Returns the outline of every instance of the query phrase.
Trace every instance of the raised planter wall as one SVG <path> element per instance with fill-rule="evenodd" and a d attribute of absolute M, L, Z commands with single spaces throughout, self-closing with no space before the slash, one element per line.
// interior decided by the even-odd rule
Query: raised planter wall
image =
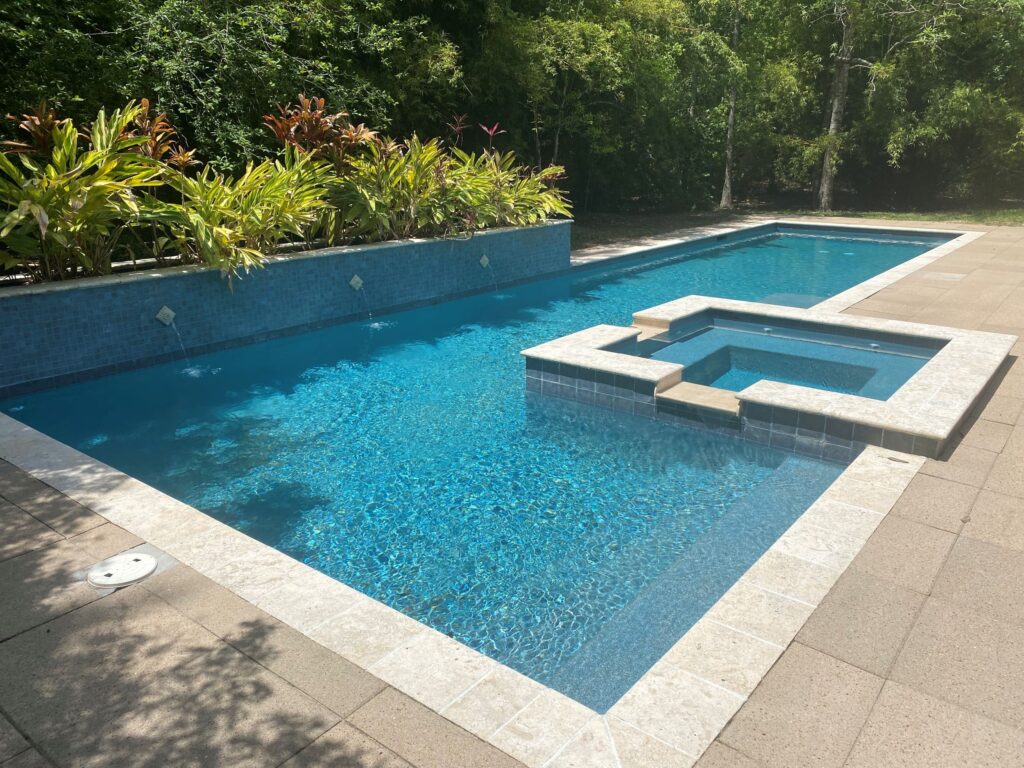
<path fill-rule="evenodd" d="M 441 300 L 570 268 L 570 221 L 558 221 L 532 227 L 485 231 L 463 239 L 406 241 L 327 249 L 274 258 L 264 269 L 253 271 L 230 284 L 215 270 L 197 267 L 174 268 L 62 283 L 0 289 L 0 397 L 182 356 L 176 329 L 187 351 L 198 353 L 334 323 L 366 314 L 393 310 Z M 165 304 L 176 313 L 175 328 L 165 326 L 154 317 Z M 351 288 L 350 281 L 357 274 L 364 283 L 361 292 Z M 486 254 L 489 267 L 479 263 Z"/>

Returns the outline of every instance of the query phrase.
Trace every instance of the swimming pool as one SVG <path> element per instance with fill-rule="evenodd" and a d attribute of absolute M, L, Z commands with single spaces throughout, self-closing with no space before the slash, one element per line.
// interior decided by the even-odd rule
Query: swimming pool
<path fill-rule="evenodd" d="M 769 321 L 710 318 L 703 328 L 684 334 L 663 334 L 641 342 L 642 354 L 653 359 L 684 365 L 682 380 L 733 391 L 741 391 L 758 381 L 767 380 L 884 400 L 891 396 L 932 358 L 943 344 L 926 339 L 898 340 L 876 334 L 833 333 L 826 328 L 790 327 Z"/>
<path fill-rule="evenodd" d="M 212 515 L 597 710 L 604 711 L 691 625 L 840 472 L 841 466 L 712 435 L 524 394 L 520 349 L 600 322 L 623 323 L 639 308 L 694 293 L 808 306 L 915 256 L 949 238 L 808 231 L 801 229 L 700 249 L 691 246 L 377 319 L 343 325 L 130 372 L 3 401 L 3 411 Z"/>

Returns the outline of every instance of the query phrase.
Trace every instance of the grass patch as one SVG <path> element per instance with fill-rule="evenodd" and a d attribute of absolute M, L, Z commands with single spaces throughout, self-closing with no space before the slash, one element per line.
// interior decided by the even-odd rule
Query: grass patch
<path fill-rule="evenodd" d="M 1014 207 L 1012 208 L 986 208 L 931 211 L 910 211 L 904 212 L 851 210 L 853 211 L 832 211 L 828 216 L 875 219 L 930 221 L 941 222 L 959 222 L 981 224 L 995 226 L 1004 225 L 1009 226 L 1024 225 L 1024 207 Z M 827 216 L 815 210 L 787 210 L 771 211 L 771 215 L 786 216 Z M 767 210 L 759 213 L 769 213 Z"/>

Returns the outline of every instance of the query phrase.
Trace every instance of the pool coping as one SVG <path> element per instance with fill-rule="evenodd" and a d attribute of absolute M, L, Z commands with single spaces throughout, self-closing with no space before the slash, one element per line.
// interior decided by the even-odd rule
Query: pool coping
<path fill-rule="evenodd" d="M 527 380 L 539 365 L 554 364 L 560 367 L 554 382 L 544 382 L 542 392 L 579 399 L 595 388 L 584 384 L 596 376 L 614 377 L 615 385 L 634 397 L 633 386 L 646 385 L 644 400 L 638 400 L 644 414 L 654 418 L 659 393 L 682 380 L 684 365 L 639 356 L 634 349 L 622 349 L 624 344 L 672 331 L 677 325 L 703 314 L 743 317 L 752 322 L 790 321 L 832 328 L 945 342 L 939 350 L 886 400 L 767 380 L 759 381 L 733 394 L 742 405 L 743 431 L 746 435 L 748 422 L 758 421 L 757 434 L 773 430 L 772 423 L 790 423 L 789 435 L 793 434 L 798 414 L 817 418 L 818 425 L 800 423 L 807 435 L 824 434 L 826 421 L 842 428 L 835 433 L 847 435 L 847 443 L 875 445 L 936 458 L 1002 366 L 1018 337 L 1013 335 L 846 314 L 815 308 L 808 309 L 697 295 L 691 295 L 636 312 L 631 326 L 597 325 L 521 351 L 527 359 Z M 547 370 L 539 372 L 542 379 L 549 377 Z M 752 406 L 761 406 L 756 417 Z"/>
<path fill-rule="evenodd" d="M 0 413 L 0 456 L 115 524 L 148 541 L 258 607 L 533 768 L 578 765 L 581 759 L 594 766 L 692 766 L 766 673 L 902 493 L 925 459 L 870 446 L 856 460 L 604 716 L 569 698 L 161 492 L 9 417 Z M 871 293 L 948 253 L 959 237 L 870 280 Z M 859 301 L 854 287 L 829 300 Z M 914 263 L 914 267 L 882 283 L 881 278 Z M 903 228 L 852 226 L 856 229 L 898 230 Z M 913 232 L 949 231 L 906 228 Z"/>
<path fill-rule="evenodd" d="M 610 261 L 634 259 L 650 255 L 652 251 L 664 251 L 703 240 L 712 241 L 723 236 L 762 227 L 789 226 L 805 229 L 876 231 L 891 234 L 905 232 L 935 235 L 957 235 L 948 241 L 816 304 L 811 308 L 826 311 L 841 312 L 967 244 L 987 234 L 986 230 L 975 230 L 958 227 L 947 229 L 919 227 L 901 227 L 874 225 L 822 223 L 797 219 L 777 218 L 756 218 L 736 226 L 726 225 L 702 227 L 691 235 L 680 237 L 671 236 L 648 238 L 642 246 L 610 247 L 607 252 L 594 256 L 571 256 L 573 268 L 584 268 L 603 264 Z"/>

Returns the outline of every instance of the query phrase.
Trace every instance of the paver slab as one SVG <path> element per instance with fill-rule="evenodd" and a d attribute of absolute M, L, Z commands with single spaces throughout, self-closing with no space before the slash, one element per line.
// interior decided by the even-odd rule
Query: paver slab
<path fill-rule="evenodd" d="M 819 766 L 823 768 L 837 768 L 842 765 L 871 709 L 883 681 L 878 677 L 798 643 L 793 643 L 719 737 L 722 742 L 768 767 Z"/>
<path fill-rule="evenodd" d="M 999 768 L 1024 768 L 1024 733 L 899 684 L 887 682 L 846 764 L 847 768 Z"/>

